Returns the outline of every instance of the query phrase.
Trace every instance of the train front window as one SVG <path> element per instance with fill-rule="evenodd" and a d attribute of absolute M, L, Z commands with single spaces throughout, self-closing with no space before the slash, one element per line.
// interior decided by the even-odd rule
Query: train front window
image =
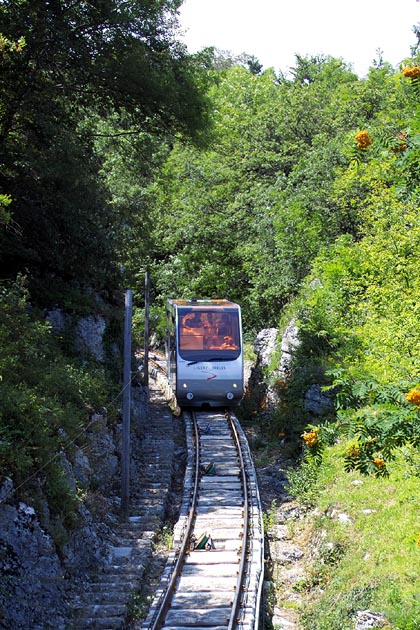
<path fill-rule="evenodd" d="M 179 336 L 179 351 L 182 358 L 189 360 L 236 359 L 240 354 L 240 333 L 239 312 L 234 308 L 215 309 L 207 308 L 186 308 L 179 308 L 178 332 Z"/>

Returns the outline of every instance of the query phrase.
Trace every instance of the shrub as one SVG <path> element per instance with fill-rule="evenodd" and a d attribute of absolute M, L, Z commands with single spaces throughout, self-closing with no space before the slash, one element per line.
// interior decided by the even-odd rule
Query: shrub
<path fill-rule="evenodd" d="M 16 282 L 0 286 L 0 375 L 2 395 L 0 401 L 0 469 L 12 478 L 17 492 L 24 492 L 26 484 L 35 477 L 40 479 L 48 497 L 52 516 L 58 516 L 67 528 L 77 525 L 74 515 L 78 499 L 66 480 L 63 469 L 57 459 L 59 452 L 72 450 L 75 441 L 83 442 L 83 432 L 91 413 L 106 403 L 110 386 L 101 370 L 96 366 L 81 365 L 65 356 L 49 325 L 37 317 L 30 305 L 24 279 L 18 278 Z"/>

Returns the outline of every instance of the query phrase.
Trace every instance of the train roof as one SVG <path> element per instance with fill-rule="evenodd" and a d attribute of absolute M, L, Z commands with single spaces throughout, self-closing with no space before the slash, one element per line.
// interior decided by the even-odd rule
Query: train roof
<path fill-rule="evenodd" d="M 237 304 L 226 299 L 168 299 L 168 303 L 174 308 L 183 307 L 187 307 L 191 308 L 198 307 L 219 307 L 224 308 L 229 307 L 238 308 L 238 304 Z"/>

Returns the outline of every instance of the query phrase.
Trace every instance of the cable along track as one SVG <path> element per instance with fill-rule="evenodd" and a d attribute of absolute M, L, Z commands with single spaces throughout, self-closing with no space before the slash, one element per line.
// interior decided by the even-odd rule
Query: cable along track
<path fill-rule="evenodd" d="M 237 419 L 230 413 L 196 411 L 184 413 L 188 450 L 188 459 L 180 517 L 174 532 L 174 547 L 146 621 L 142 626 L 142 630 L 226 630 L 257 630 L 260 626 L 260 604 L 262 595 L 264 546 L 261 508 L 256 476 L 247 441 Z"/>

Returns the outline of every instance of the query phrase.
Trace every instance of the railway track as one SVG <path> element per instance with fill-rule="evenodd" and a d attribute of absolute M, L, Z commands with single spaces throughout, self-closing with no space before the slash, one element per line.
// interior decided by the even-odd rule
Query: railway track
<path fill-rule="evenodd" d="M 263 577 L 264 540 L 260 502 L 255 472 L 246 439 L 236 418 L 231 413 L 195 411 L 184 414 L 189 455 L 180 517 L 174 533 L 174 546 L 146 621 L 142 625 L 142 630 L 226 630 L 258 630 L 260 626 L 260 607 Z"/>

